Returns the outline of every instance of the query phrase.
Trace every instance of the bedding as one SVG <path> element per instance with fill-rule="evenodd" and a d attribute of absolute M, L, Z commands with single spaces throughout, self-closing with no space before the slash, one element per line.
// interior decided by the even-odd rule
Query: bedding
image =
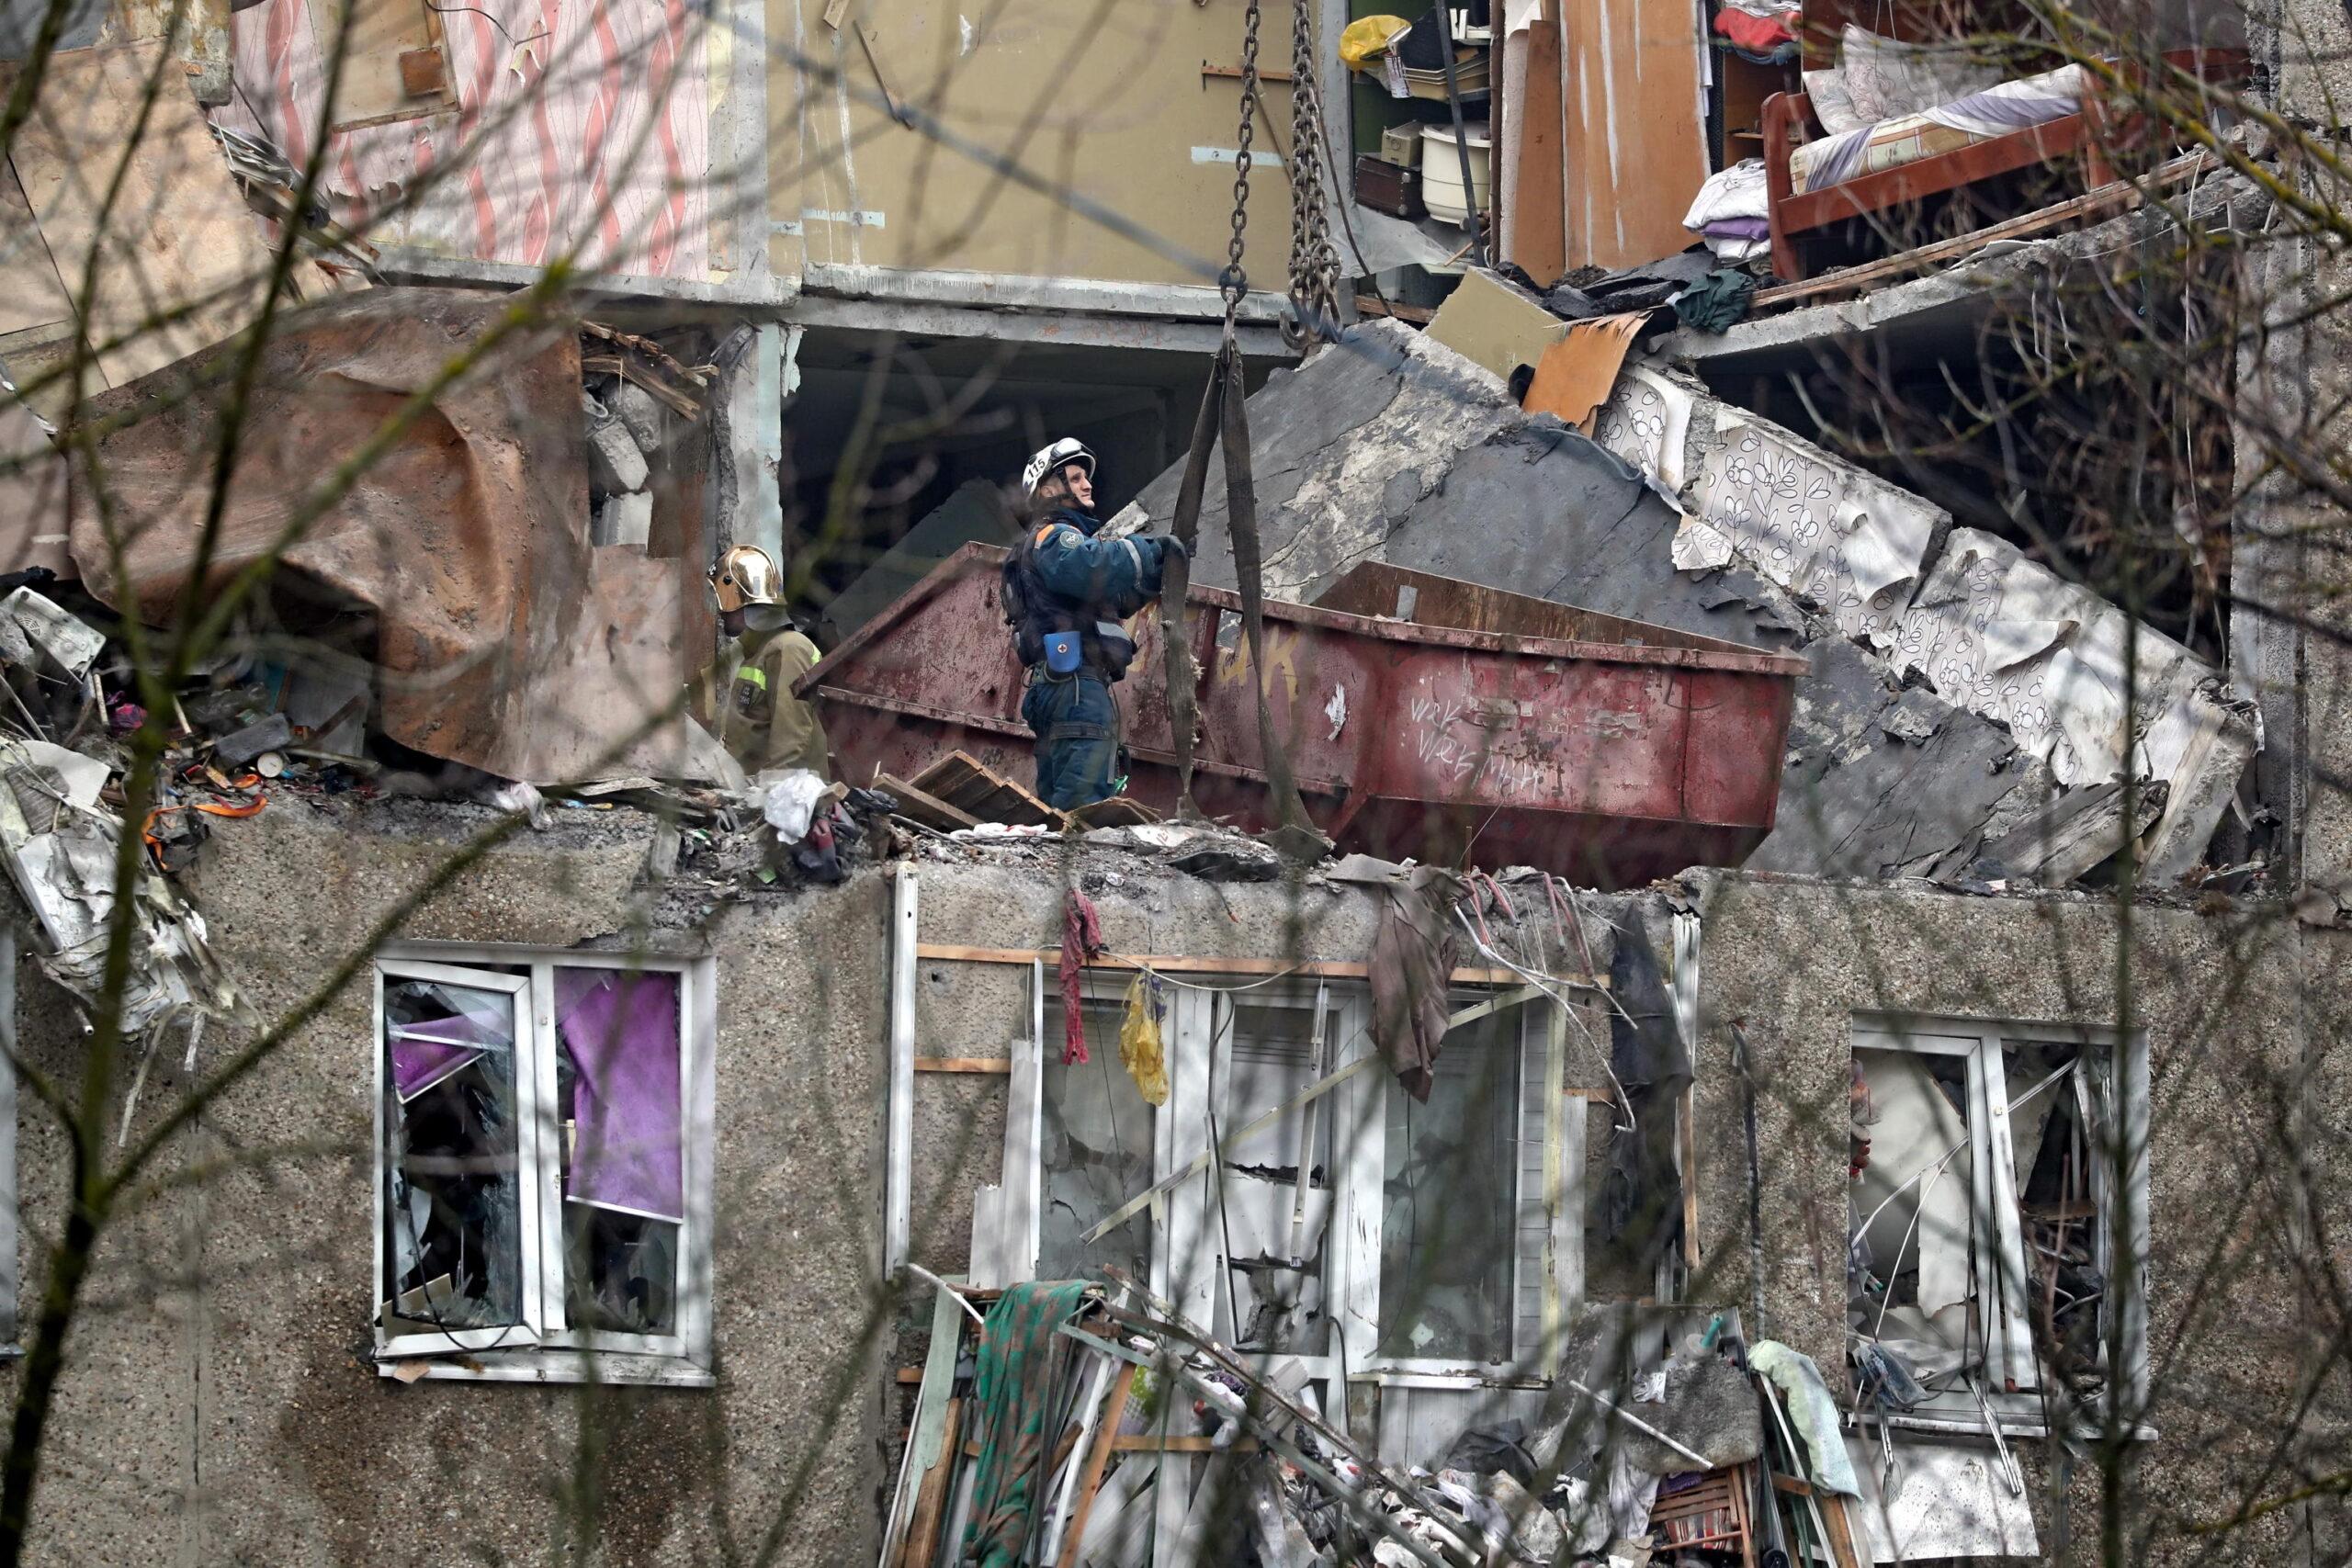
<path fill-rule="evenodd" d="M 1818 190 L 1867 175 L 1929 158 L 2080 112 L 2083 86 L 2082 67 L 2071 65 L 2036 76 L 2000 83 L 1917 112 L 1900 115 L 1796 147 L 1791 153 L 1791 186 L 1796 194 Z"/>

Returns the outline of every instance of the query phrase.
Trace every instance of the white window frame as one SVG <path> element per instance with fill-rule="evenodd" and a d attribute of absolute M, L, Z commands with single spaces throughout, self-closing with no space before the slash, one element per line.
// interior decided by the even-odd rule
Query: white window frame
<path fill-rule="evenodd" d="M 375 1115 L 373 1282 L 375 1355 L 383 1376 L 420 1367 L 424 1377 L 469 1381 L 711 1385 L 712 1167 L 715 1116 L 715 967 L 711 959 L 519 946 L 404 943 L 381 950 L 374 964 L 373 1074 Z M 518 1183 L 523 1323 L 517 1325 L 390 1334 L 382 1319 L 391 1126 L 385 1116 L 390 1089 L 384 1038 L 384 984 L 411 977 L 507 995 L 514 1005 L 518 1165 L 536 1178 Z M 553 975 L 561 966 L 679 976 L 684 1215 L 676 1249 L 674 1332 L 643 1335 L 566 1328 L 563 1221 L 555 1094 L 557 1053 Z"/>
<path fill-rule="evenodd" d="M 1472 1389 L 1498 1386 L 1547 1387 L 1556 1359 L 1560 1327 L 1582 1289 L 1580 1201 L 1583 1154 L 1580 1126 L 1572 1137 L 1563 1100 L 1565 1026 L 1558 1005 L 1541 997 L 1513 997 L 1514 987 L 1456 987 L 1448 999 L 1455 1013 L 1485 1004 L 1514 1011 L 1511 1080 L 1516 1089 L 1512 1117 L 1522 1145 L 1532 1115 L 1543 1129 L 1544 1156 L 1532 1174 L 1523 1153 L 1513 1161 L 1518 1183 L 1512 1227 L 1512 1287 L 1508 1325 L 1510 1360 L 1498 1362 L 1380 1354 L 1382 1237 L 1385 1220 L 1385 1097 L 1391 1085 L 1385 1065 L 1377 1063 L 1348 1086 L 1342 1111 L 1348 1132 L 1345 1150 L 1336 1155 L 1345 1173 L 1332 1223 L 1340 1241 L 1330 1260 L 1336 1276 L 1326 1288 L 1344 1338 L 1351 1382 L 1374 1382 L 1389 1388 Z M 1531 1336 L 1518 1303 L 1531 1283 L 1539 1291 L 1538 1328 Z M 1340 1065 L 1376 1051 L 1366 1030 L 1349 1039 Z M 1545 1218 L 1541 1239 L 1532 1254 L 1524 1240 L 1527 1216 L 1540 1207 Z M 1544 1096 L 1542 1105 L 1530 1105 L 1531 1091 Z"/>
<path fill-rule="evenodd" d="M 2096 1256 L 2109 1290 L 2101 1309 L 2103 1348 L 2109 1312 L 2122 1313 L 2125 1366 L 2109 1371 L 2106 1401 L 2132 1422 L 2145 1407 L 2149 1375 L 2146 1314 L 2150 1233 L 2148 1182 L 2148 1065 L 2145 1035 L 2074 1025 L 1945 1016 L 1861 1012 L 1852 1019 L 1851 1049 L 1960 1056 L 1966 1060 L 1973 1275 L 1998 1290 L 1997 1310 L 1985 1310 L 1985 1403 L 2005 1437 L 2046 1438 L 2049 1414 L 2071 1396 L 2045 1390 L 2032 1342 L 2004 1045 L 2067 1046 L 2077 1053 L 2073 1073 L 2086 1081 L 2102 1132 L 2126 1140 L 2126 1191 L 2114 1192 L 2107 1156 L 2093 1162 L 2094 1198 L 2102 1219 L 2096 1231 Z M 1932 1393 L 1913 1413 L 1887 1416 L 1888 1426 L 1951 1435 L 1983 1430 L 1984 1414 L 1972 1392 Z M 2138 1267 L 2121 1278 L 2114 1267 L 2112 1213 L 2118 1201 L 2127 1205 L 2125 1223 Z M 2002 1387 L 1990 1387 L 1996 1368 Z"/>

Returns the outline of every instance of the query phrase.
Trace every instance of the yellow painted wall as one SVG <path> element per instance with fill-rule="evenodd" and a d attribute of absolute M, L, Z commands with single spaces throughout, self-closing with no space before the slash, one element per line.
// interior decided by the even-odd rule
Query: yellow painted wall
<path fill-rule="evenodd" d="M 1238 0 L 835 0 L 838 28 L 826 24 L 827 0 L 769 0 L 770 216 L 802 231 L 775 234 L 771 259 L 779 275 L 795 276 L 805 261 L 1155 283 L 1210 283 L 1224 260 L 1231 201 L 1232 163 L 1196 162 L 1195 148 L 1232 150 L 1238 134 L 1238 82 L 1203 74 L 1202 63 L 1238 64 L 1246 8 Z M 876 64 L 892 100 L 918 103 L 962 136 L 1003 153 L 1042 178 L 1074 189 L 1146 229 L 1166 246 L 1211 265 L 1207 275 L 1001 176 L 888 116 L 877 100 Z M 1252 164 L 1249 265 L 1258 287 L 1281 287 L 1288 240 L 1288 190 L 1281 171 L 1259 159 Z M 1289 69 L 1290 6 L 1271 4 L 1261 26 L 1261 68 Z M 1267 83 L 1262 96 L 1283 147 L 1289 143 L 1289 87 Z M 1261 118 L 1254 151 L 1263 154 L 1275 141 Z M 795 71 L 796 56 L 819 69 Z"/>

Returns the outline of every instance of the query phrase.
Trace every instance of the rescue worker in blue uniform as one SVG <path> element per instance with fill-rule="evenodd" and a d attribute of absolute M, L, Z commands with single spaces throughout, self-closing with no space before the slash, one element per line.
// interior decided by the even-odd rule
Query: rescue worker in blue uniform
<path fill-rule="evenodd" d="M 1030 520 L 1003 570 L 1004 610 L 1029 679 L 1021 714 L 1037 737 L 1036 794 L 1053 807 L 1067 809 L 1108 798 L 1122 785 L 1120 716 L 1111 687 L 1124 677 L 1136 647 L 1123 622 L 1159 597 L 1167 552 L 1184 550 L 1180 541 L 1161 536 L 1097 537 L 1102 523 L 1092 513 L 1095 456 L 1077 440 L 1065 437 L 1035 454 L 1023 471 Z"/>

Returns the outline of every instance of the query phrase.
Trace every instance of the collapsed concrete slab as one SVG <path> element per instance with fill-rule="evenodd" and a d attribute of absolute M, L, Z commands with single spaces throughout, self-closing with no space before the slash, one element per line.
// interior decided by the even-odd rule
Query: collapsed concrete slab
<path fill-rule="evenodd" d="M 2020 710 L 1921 666 L 1918 638 L 1956 649 L 1956 631 L 1934 632 L 1942 573 L 1964 555 L 1979 571 L 2001 542 L 1953 528 L 1949 513 L 1676 377 L 1629 366 L 1596 422 L 1597 440 L 1516 407 L 1499 378 L 1397 322 L 1374 321 L 1294 371 L 1277 373 L 1250 403 L 1268 595 L 1313 603 L 1356 563 L 1374 559 L 1685 631 L 1804 653 L 1813 661 L 1791 724 L 1777 827 L 1747 863 L 1763 869 L 1841 875 L 1960 874 L 1983 848 L 2049 807 L 2058 788 L 2103 783 L 2120 766 L 2120 742 L 2100 752 L 2089 736 L 2120 729 L 2120 713 L 2083 706 L 2019 728 Z M 2142 674 L 2161 676 L 2167 701 L 2143 712 L 2139 771 L 2173 785 L 2146 848 L 2153 873 L 2177 876 L 2197 864 L 2253 739 L 2187 650 L 2157 639 Z M 2061 583 L 2074 654 L 2105 671 L 2113 606 Z M 1227 516 L 1214 484 L 1202 515 L 1194 580 L 1222 585 L 1234 581 Z M 1169 525 L 1180 474 L 1171 468 L 1113 522 L 1119 531 Z M 2085 732 L 2063 761 L 2051 738 L 2071 725 Z"/>

